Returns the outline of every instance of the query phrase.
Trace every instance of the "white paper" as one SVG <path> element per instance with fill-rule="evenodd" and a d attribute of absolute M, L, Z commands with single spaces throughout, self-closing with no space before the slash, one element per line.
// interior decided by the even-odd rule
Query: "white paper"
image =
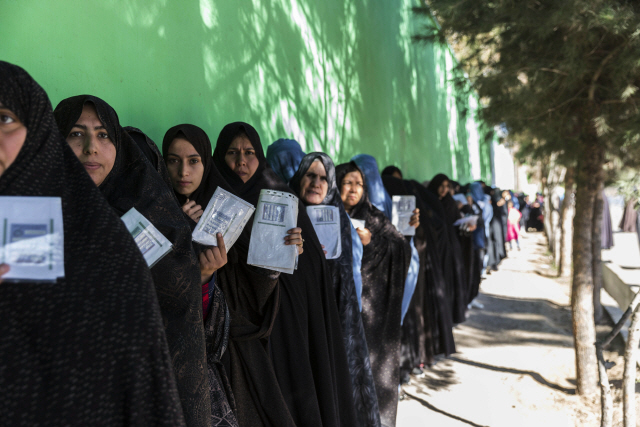
<path fill-rule="evenodd" d="M 306 209 L 315 231 L 320 242 L 324 246 L 324 250 L 327 251 L 326 259 L 334 259 L 339 257 L 342 252 L 341 241 L 340 218 L 340 213 L 338 208 L 334 206 L 322 205 L 309 205 Z"/>
<path fill-rule="evenodd" d="M 476 215 L 472 215 L 456 220 L 453 225 L 456 226 L 464 226 L 462 227 L 467 228 L 470 226 L 476 226 L 477 224 L 478 216 Z"/>
<path fill-rule="evenodd" d="M 134 207 L 121 217 L 121 218 L 136 243 L 150 269 L 168 253 L 172 250 L 172 243 L 152 224 L 141 214 Z"/>
<path fill-rule="evenodd" d="M 362 228 L 360 229 L 364 229 L 365 227 L 365 221 L 363 220 L 361 220 L 350 218 L 352 224 L 355 229 Z"/>
<path fill-rule="evenodd" d="M 405 236 L 415 236 L 415 228 L 409 225 L 413 212 L 416 208 L 416 200 L 415 196 L 392 196 L 392 223 Z"/>
<path fill-rule="evenodd" d="M 10 271 L 2 277 L 3 281 L 11 282 L 32 281 L 54 282 L 59 278 L 64 277 L 64 234 L 61 201 L 60 197 L 26 197 L 0 196 L 0 219 L 2 223 L 2 233 L 0 257 L 0 262 L 10 265 Z"/>
<path fill-rule="evenodd" d="M 298 211 L 298 198 L 289 193 L 265 189 L 261 191 L 253 222 L 247 261 L 248 264 L 271 270 L 292 274 L 295 268 L 297 253 L 296 245 L 284 245 L 284 239 L 287 235 L 287 231 L 296 227 Z"/>
<path fill-rule="evenodd" d="M 237 240 L 255 209 L 251 204 L 241 199 L 222 188 L 218 187 L 212 197 L 192 234 L 192 240 L 208 246 L 217 246 L 216 233 L 222 233 L 227 253 Z"/>

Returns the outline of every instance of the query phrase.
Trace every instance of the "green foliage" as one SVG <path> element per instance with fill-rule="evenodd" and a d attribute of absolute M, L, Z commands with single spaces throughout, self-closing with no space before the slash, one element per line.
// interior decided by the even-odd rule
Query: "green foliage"
<path fill-rule="evenodd" d="M 628 163 L 638 163 L 640 118 L 638 113 L 640 78 L 640 2 L 620 0 L 429 0 L 427 6 L 413 10 L 420 14 L 433 14 L 440 23 L 440 28 L 427 28 L 414 39 L 448 41 L 457 47 L 461 67 L 470 79 L 459 79 L 457 84 L 466 85 L 469 80 L 483 101 L 482 118 L 492 124 L 503 124 L 522 144 L 525 155 L 539 157 L 555 153 L 562 164 L 571 162 L 580 157 L 580 142 L 587 133 L 595 133 L 610 155 L 616 156 Z"/>

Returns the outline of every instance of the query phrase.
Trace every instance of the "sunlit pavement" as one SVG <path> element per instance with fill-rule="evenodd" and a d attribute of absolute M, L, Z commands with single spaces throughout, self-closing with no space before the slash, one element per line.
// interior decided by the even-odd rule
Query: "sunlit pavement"
<path fill-rule="evenodd" d="M 570 409 L 575 403 L 575 363 L 571 332 L 570 297 L 569 282 L 547 277 L 552 275 L 542 232 L 525 235 L 521 240 L 522 251 L 511 251 L 498 270 L 482 282 L 480 295 L 477 299 L 485 308 L 471 310 L 467 321 L 454 329 L 458 353 L 440 361 L 421 377 L 412 377 L 411 384 L 403 386 L 406 396 L 399 404 L 397 427 L 430 426 L 444 427 L 453 426 L 574 426 L 574 419 Z"/>

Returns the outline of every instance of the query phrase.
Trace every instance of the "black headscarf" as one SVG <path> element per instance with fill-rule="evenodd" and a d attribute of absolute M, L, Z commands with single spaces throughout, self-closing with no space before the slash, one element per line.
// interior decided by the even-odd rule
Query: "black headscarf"
<path fill-rule="evenodd" d="M 450 181 L 447 175 L 443 174 L 437 174 L 437 175 L 432 178 L 432 179 L 426 187 L 426 188 L 434 194 L 439 198 L 440 197 L 438 193 L 439 188 L 442 184 L 442 183 L 446 181 Z"/>
<path fill-rule="evenodd" d="M 210 413 L 206 366 L 206 354 L 204 332 L 202 321 L 202 299 L 199 266 L 191 242 L 191 230 L 172 192 L 148 160 L 143 155 L 136 144 L 120 125 L 118 117 L 114 109 L 102 99 L 87 95 L 81 95 L 62 100 L 56 108 L 54 114 L 62 135 L 67 136 L 81 115 L 85 103 L 93 104 L 99 117 L 116 149 L 116 158 L 113 168 L 98 188 L 119 217 L 134 208 L 155 226 L 173 245 L 173 249 L 151 269 L 166 330 L 167 339 L 175 370 L 177 383 L 186 421 L 189 426 L 209 425 Z"/>
<path fill-rule="evenodd" d="M 411 251 L 409 244 L 386 216 L 369 202 L 365 186 L 363 186 L 363 196 L 356 206 L 351 210 L 350 217 L 365 221 L 365 226 L 371 233 L 371 242 L 363 248 L 362 269 L 363 290 L 362 295 L 362 315 L 372 366 L 382 425 L 394 427 L 397 413 L 400 355 L 401 307 L 405 281 L 410 263 Z M 347 173 L 359 171 L 364 179 L 364 175 L 354 163 L 350 162 L 336 167 L 336 179 L 340 186 Z"/>
<path fill-rule="evenodd" d="M 0 412 L 6 425 L 95 425 L 97 421 L 105 425 L 131 424 L 164 426 L 185 425 L 153 282 L 145 261 L 124 225 L 111 209 L 57 129 L 48 97 L 42 88 L 21 68 L 0 61 L 0 102 L 17 115 L 27 129 L 26 140 L 16 159 L 0 177 L 0 195 L 61 197 L 63 210 L 65 275 L 52 286 L 39 283 L 1 284 L 0 289 L 0 358 L 3 367 L 0 382 Z"/>
<path fill-rule="evenodd" d="M 336 259 L 327 260 L 333 280 L 333 289 L 340 316 L 343 339 L 349 365 L 353 390 L 353 398 L 356 410 L 357 422 L 356 426 L 380 426 L 380 416 L 366 338 L 359 307 L 353 275 L 353 262 L 350 218 L 344 208 L 336 181 L 335 166 L 330 157 L 324 153 L 313 152 L 303 158 L 297 171 L 289 182 L 291 187 L 299 196 L 300 192 L 300 182 L 314 161 L 321 161 L 325 169 L 327 178 L 328 188 L 327 194 L 321 204 L 338 207 L 340 214 L 340 225 L 342 252 L 340 256 Z"/>
<path fill-rule="evenodd" d="M 140 129 L 130 126 L 128 126 L 123 128 L 131 137 L 137 145 L 140 150 L 155 169 L 170 189 L 172 186 L 166 165 L 158 148 L 154 141 Z"/>
<path fill-rule="evenodd" d="M 401 170 L 398 167 L 391 165 L 389 166 L 388 166 L 381 172 L 381 176 L 391 176 L 395 173 L 399 174 L 401 178 L 399 179 L 402 179 L 403 175 Z"/>

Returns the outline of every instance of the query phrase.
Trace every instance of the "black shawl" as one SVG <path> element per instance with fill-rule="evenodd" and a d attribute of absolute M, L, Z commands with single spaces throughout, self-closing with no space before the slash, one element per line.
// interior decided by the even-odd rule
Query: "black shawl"
<path fill-rule="evenodd" d="M 352 210 L 350 217 L 365 221 L 365 226 L 372 234 L 371 242 L 363 249 L 362 270 L 363 289 L 362 294 L 362 316 L 369 349 L 381 419 L 383 426 L 395 426 L 397 412 L 400 356 L 401 306 L 405 281 L 409 266 L 411 253 L 409 244 L 386 216 L 369 202 L 365 186 L 363 186 L 363 195 L 360 201 Z M 354 170 L 359 170 L 355 163 L 351 162 L 336 167 L 337 182 L 341 184 L 345 175 Z"/>
<path fill-rule="evenodd" d="M 179 392 L 187 425 L 192 426 L 210 425 L 210 405 L 209 401 L 204 332 L 202 321 L 202 300 L 199 267 L 191 242 L 191 230 L 171 191 L 152 165 L 143 155 L 136 144 L 120 125 L 118 117 L 114 109 L 101 99 L 86 94 L 62 100 L 56 108 L 54 114 L 62 135 L 67 136 L 80 116 L 85 103 L 92 103 L 116 148 L 116 158 L 113 168 L 98 188 L 117 215 L 121 216 L 133 208 L 150 221 L 173 245 L 173 249 L 151 269 L 157 293 L 175 372 Z"/>
<path fill-rule="evenodd" d="M 184 422 L 156 294 L 151 275 L 139 250 L 123 224 L 113 212 L 57 129 L 48 97 L 42 88 L 21 68 L 0 61 L 0 102 L 15 113 L 28 129 L 26 140 L 16 160 L 0 177 L 0 196 L 38 196 L 61 197 L 63 210 L 65 275 L 54 284 L 30 283 L 3 283 L 0 287 L 0 358 L 2 365 L 0 376 L 0 410 L 3 425 L 134 425 L 179 426 Z"/>
<path fill-rule="evenodd" d="M 353 275 L 352 256 L 351 224 L 349 217 L 344 208 L 336 182 L 335 169 L 334 163 L 327 154 L 314 152 L 307 155 L 303 158 L 297 171 L 293 176 L 289 185 L 299 196 L 300 192 L 300 181 L 311 165 L 316 160 L 321 160 L 327 173 L 328 190 L 327 195 L 321 204 L 336 206 L 340 212 L 342 254 L 336 259 L 327 260 L 333 281 L 333 290 L 340 316 L 344 345 L 346 350 L 353 390 L 353 399 L 356 410 L 357 420 L 356 426 L 380 426 L 380 416 L 367 343 L 358 302 Z"/>
<path fill-rule="evenodd" d="M 170 189 L 172 189 L 172 186 L 166 165 L 158 148 L 154 141 L 140 129 L 131 126 L 127 126 L 123 128 L 131 137 L 137 145 L 140 150 L 155 169 Z"/>
<path fill-rule="evenodd" d="M 243 232 L 247 239 L 239 239 L 228 251 L 228 263 L 216 272 L 216 288 L 224 295 L 230 316 L 228 327 L 228 347 L 221 355 L 221 367 L 217 361 L 217 345 L 211 346 L 211 337 L 215 343 L 225 336 L 220 334 L 222 318 L 214 313 L 221 313 L 221 308 L 216 309 L 215 295 L 210 317 L 205 322 L 207 338 L 209 368 L 215 366 L 219 373 L 226 373 L 232 393 L 227 394 L 230 407 L 234 410 L 238 424 L 242 426 L 279 426 L 290 427 L 295 426 L 278 385 L 268 352 L 267 345 L 279 307 L 280 288 L 278 282 L 279 273 L 251 266 L 246 263 L 251 224 L 247 224 Z M 182 137 L 190 142 L 199 154 L 204 165 L 203 177 L 199 187 L 189 198 L 205 208 L 216 189 L 220 187 L 242 198 L 255 206 L 258 198 L 249 199 L 245 193 L 235 191 L 221 174 L 211 155 L 212 149 L 210 141 L 205 132 L 194 125 L 182 124 L 168 130 L 163 140 L 163 154 L 166 158 L 169 146 L 175 137 Z M 222 383 L 212 385 L 212 392 L 216 394 L 215 388 L 227 384 L 226 378 L 220 377 Z M 187 199 L 183 196 L 176 194 L 182 204 Z M 224 138 L 225 128 L 218 139 Z"/>

